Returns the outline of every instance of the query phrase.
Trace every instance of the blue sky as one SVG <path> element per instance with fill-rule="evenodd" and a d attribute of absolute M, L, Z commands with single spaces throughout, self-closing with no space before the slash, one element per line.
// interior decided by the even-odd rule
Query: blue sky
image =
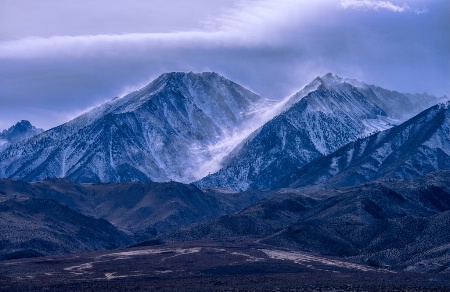
<path fill-rule="evenodd" d="M 76 1 L 60 0 L 0 0 L 0 129 L 6 128 L 22 119 L 27 119 L 37 126 L 47 129 L 65 122 L 92 107 L 144 85 L 162 73 L 172 71 L 216 71 L 262 95 L 274 99 L 281 99 L 299 90 L 315 77 L 330 72 L 402 92 L 426 92 L 437 95 L 450 95 L 450 1 L 444 0 L 383 1 L 373 0 L 319 0 L 315 1 L 293 0 L 151 0 L 80 0 Z"/>

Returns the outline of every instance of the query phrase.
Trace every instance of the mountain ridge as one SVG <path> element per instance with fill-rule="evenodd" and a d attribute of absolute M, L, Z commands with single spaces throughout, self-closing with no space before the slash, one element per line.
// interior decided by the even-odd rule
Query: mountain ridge
<path fill-rule="evenodd" d="M 411 178 L 422 175 L 435 170 L 450 168 L 450 138 L 449 133 L 450 101 L 433 106 L 404 123 L 383 132 L 377 133 L 369 137 L 352 142 L 327 156 L 318 159 L 303 167 L 289 178 L 285 178 L 279 185 L 290 185 L 294 187 L 325 183 L 330 186 L 342 186 L 356 184 L 381 178 Z"/>
<path fill-rule="evenodd" d="M 174 180 L 182 182 L 192 181 L 213 170 L 221 159 L 241 140 L 242 131 L 251 131 L 271 115 L 273 102 L 265 99 L 216 73 L 174 73 L 163 74 L 148 85 L 123 97 L 112 100 L 64 124 L 47 131 L 32 142 L 24 142 L 16 147 L 9 147 L 0 154 L 1 176 L 30 181 L 43 179 L 47 177 L 65 177 L 72 180 L 84 182 L 111 181 L 165 181 Z"/>
<path fill-rule="evenodd" d="M 47 177 L 62 177 L 78 182 L 177 181 L 187 183 L 194 182 L 201 187 L 215 187 L 243 190 L 250 188 L 272 188 L 280 172 L 293 172 L 316 158 L 327 155 L 342 146 L 361 137 L 389 128 L 404 120 L 398 120 L 414 113 L 429 103 L 445 98 L 405 94 L 387 90 L 352 79 L 346 79 L 329 73 L 314 80 L 293 96 L 278 102 L 267 100 L 214 72 L 194 73 L 173 72 L 163 74 L 145 86 L 122 97 L 114 99 L 66 123 L 40 134 L 32 139 L 7 146 L 0 154 L 0 177 L 32 181 L 41 180 Z"/>
<path fill-rule="evenodd" d="M 387 114 L 392 111 L 392 107 L 399 108 L 405 104 L 414 104 L 424 106 L 433 103 L 433 99 L 423 102 L 414 102 L 422 96 L 400 94 L 386 90 L 382 91 L 384 95 L 376 94 L 369 85 L 353 80 L 349 83 L 342 78 L 329 73 L 315 79 L 303 89 L 289 99 L 283 112 L 268 122 L 253 134 L 241 145 L 240 149 L 233 152 L 234 156 L 227 159 L 222 168 L 216 173 L 211 174 L 195 183 L 201 187 L 217 187 L 236 190 L 245 190 L 249 188 L 264 189 L 273 187 L 280 178 L 280 174 L 286 172 L 292 172 L 315 159 L 330 153 L 350 142 L 375 132 L 387 129 L 402 122 Z M 419 106 L 414 111 L 421 110 Z M 383 98 L 390 101 L 383 102 Z M 389 99 L 395 97 L 394 101 Z"/>
<path fill-rule="evenodd" d="M 172 242 L 228 240 L 237 240 L 242 237 L 259 243 L 350 259 L 374 267 L 395 270 L 403 270 L 427 272 L 449 272 L 448 261 L 450 232 L 446 226 L 450 221 L 450 186 L 449 182 L 450 170 L 440 170 L 410 180 L 396 179 L 384 179 L 365 183 L 360 185 L 308 192 L 297 189 L 285 189 L 238 212 L 205 222 L 199 223 L 163 236 L 164 241 Z"/>

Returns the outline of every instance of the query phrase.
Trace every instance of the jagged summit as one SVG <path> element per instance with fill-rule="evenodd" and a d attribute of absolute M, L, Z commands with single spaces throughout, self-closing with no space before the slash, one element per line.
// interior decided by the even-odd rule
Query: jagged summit
<path fill-rule="evenodd" d="M 341 77 L 330 72 L 322 76 L 318 76 L 297 93 L 290 97 L 285 108 L 287 109 L 305 97 L 310 93 L 319 89 L 320 88 L 328 90 L 341 92 L 347 90 L 352 90 L 348 87 L 360 87 L 364 88 L 368 87 L 368 85 L 355 79 L 350 79 Z"/>
<path fill-rule="evenodd" d="M 21 121 L 16 123 L 16 124 L 5 130 L 1 132 L 1 134 L 7 136 L 5 135 L 13 136 L 20 133 L 26 132 L 31 130 L 36 129 L 28 120 L 21 120 Z"/>
<path fill-rule="evenodd" d="M 389 117 L 397 123 L 404 121 L 416 115 L 421 111 L 434 105 L 448 100 L 448 96 L 437 97 L 425 93 L 419 94 L 400 93 L 396 91 L 389 90 L 354 79 L 341 77 L 330 72 L 322 76 L 318 76 L 301 90 L 290 98 L 285 107 L 286 111 L 288 109 L 310 93 L 319 89 L 327 90 L 336 92 L 342 95 L 352 95 L 355 93 L 361 94 L 367 102 L 371 103 L 378 107 Z"/>
<path fill-rule="evenodd" d="M 171 72 L 162 74 L 145 86 L 122 97 L 114 99 L 85 114 L 86 118 L 91 120 L 97 116 L 102 116 L 109 113 L 116 114 L 136 111 L 141 107 L 153 107 L 159 104 L 165 106 L 171 105 L 184 108 L 182 114 L 186 114 L 189 106 L 193 104 L 206 114 L 214 114 L 215 118 L 221 122 L 227 124 L 229 119 L 239 121 L 249 109 L 259 110 L 261 106 L 265 106 L 267 101 L 256 94 L 251 92 L 239 85 L 214 72 L 193 73 L 177 72 Z M 222 119 L 224 115 L 227 119 Z"/>
<path fill-rule="evenodd" d="M 369 90 L 370 86 L 366 83 L 364 81 L 360 81 L 356 79 L 342 77 L 334 74 L 332 73 L 327 73 L 321 77 L 317 77 L 316 80 L 321 83 L 322 86 L 324 86 L 329 89 L 333 89 L 335 90 L 340 87 L 343 90 L 347 87 L 351 86 L 359 89 L 362 90 L 362 89 Z"/>
<path fill-rule="evenodd" d="M 334 74 L 330 72 L 320 77 L 315 78 L 319 80 L 324 84 L 330 84 L 343 83 L 345 79 L 337 75 L 334 75 Z"/>
<path fill-rule="evenodd" d="M 9 128 L 0 132 L 0 150 L 5 149 L 8 145 L 13 144 L 32 137 L 43 132 L 43 130 L 35 127 L 27 120 L 22 120 Z"/>
<path fill-rule="evenodd" d="M 137 92 L 147 92 L 152 91 L 156 92 L 163 87 L 171 88 L 172 89 L 177 88 L 181 85 L 185 86 L 193 82 L 201 80 L 206 81 L 210 81 L 214 79 L 222 82 L 231 83 L 231 81 L 222 76 L 217 73 L 213 72 L 204 72 L 200 73 L 188 72 L 167 72 L 160 75 L 152 81 L 140 89 L 137 90 Z"/>
<path fill-rule="evenodd" d="M 19 126 L 27 128 L 29 128 L 33 127 L 31 123 L 27 120 L 21 120 L 20 122 L 16 123 L 15 127 L 16 126 Z"/>

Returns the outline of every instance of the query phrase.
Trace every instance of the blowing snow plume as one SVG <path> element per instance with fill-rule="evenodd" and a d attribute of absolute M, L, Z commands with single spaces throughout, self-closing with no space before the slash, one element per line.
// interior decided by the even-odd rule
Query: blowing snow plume
<path fill-rule="evenodd" d="M 281 104 L 266 99 L 215 73 L 168 73 L 162 75 L 146 86 L 123 97 L 114 99 L 60 126 L 54 128 L 36 137 L 31 141 L 26 141 L 13 145 L 0 154 L 1 176 L 30 181 L 39 180 L 49 177 L 63 177 L 80 182 L 88 182 L 153 181 L 167 181 L 192 182 L 211 172 L 218 170 L 221 160 L 250 133 L 263 124 L 281 109 Z M 31 164 L 24 161 L 34 161 Z"/>

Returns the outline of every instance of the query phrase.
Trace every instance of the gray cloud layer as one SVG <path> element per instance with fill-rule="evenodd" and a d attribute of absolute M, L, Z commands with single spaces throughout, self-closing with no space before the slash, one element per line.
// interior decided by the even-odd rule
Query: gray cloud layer
<path fill-rule="evenodd" d="M 145 84 L 161 73 L 169 71 L 215 71 L 267 97 L 280 99 L 296 91 L 316 76 L 330 72 L 356 78 L 392 89 L 408 92 L 427 92 L 440 95 L 450 93 L 450 37 L 447 30 L 450 26 L 448 1 L 409 1 L 407 5 L 398 1 L 352 0 L 335 1 L 331 0 L 315 1 L 286 0 L 282 1 L 258 0 L 237 1 L 231 6 L 226 6 L 230 1 L 218 1 L 215 5 L 207 4 L 215 1 L 198 0 L 197 1 L 157 1 L 159 9 L 147 7 L 149 23 L 142 12 L 135 14 L 130 12 L 146 10 L 137 4 L 151 1 L 126 1 L 135 7 L 124 11 L 121 17 L 135 23 L 126 25 L 126 21 L 115 21 L 106 16 L 116 15 L 124 1 L 108 1 L 111 11 L 102 13 L 105 2 L 80 1 L 72 8 L 83 25 L 75 28 L 72 24 L 65 28 L 63 20 L 53 15 L 50 20 L 61 22 L 61 28 L 49 29 L 50 23 L 44 23 L 34 30 L 25 25 L 15 32 L 11 27 L 15 20 L 7 20 L 9 29 L 0 31 L 0 106 L 0 130 L 21 119 L 29 119 L 38 126 L 49 128 L 65 121 L 86 109 Z M 54 1 L 45 1 L 41 15 L 54 13 Z M 96 16 L 107 18 L 99 26 L 90 30 L 89 25 Z M 1 0 L 0 5 L 10 4 L 20 11 L 21 3 Z M 84 15 L 82 7 L 89 7 Z M 177 21 L 180 15 L 187 16 Z"/>

